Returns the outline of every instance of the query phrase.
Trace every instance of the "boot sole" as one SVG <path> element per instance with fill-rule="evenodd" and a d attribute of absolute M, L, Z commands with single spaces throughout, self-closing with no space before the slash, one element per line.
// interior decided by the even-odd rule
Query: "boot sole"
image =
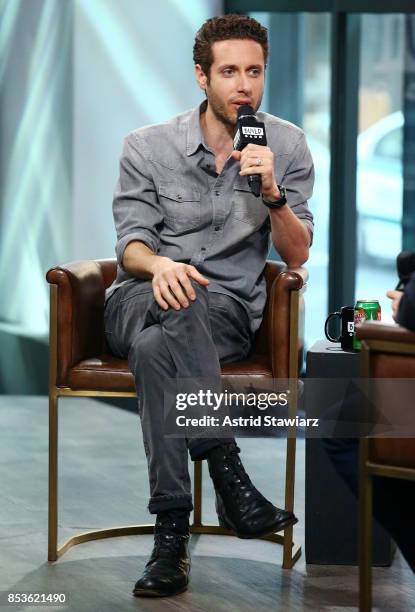
<path fill-rule="evenodd" d="M 254 539 L 263 537 L 277 533 L 286 529 L 298 523 L 298 519 L 294 517 L 278 523 L 263 530 L 254 534 L 244 534 L 240 532 L 238 533 L 223 517 L 219 517 L 219 525 L 233 532 L 238 538 L 243 539 Z"/>
<path fill-rule="evenodd" d="M 131 593 L 136 597 L 161 598 L 162 597 L 171 597 L 177 595 L 186 591 L 189 585 L 185 585 L 185 586 L 178 590 L 167 593 L 161 593 L 157 591 L 149 589 L 145 590 L 135 590 Z"/>

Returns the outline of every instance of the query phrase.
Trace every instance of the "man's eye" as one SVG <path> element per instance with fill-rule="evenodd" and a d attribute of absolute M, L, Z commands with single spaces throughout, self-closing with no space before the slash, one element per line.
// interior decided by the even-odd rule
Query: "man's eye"
<path fill-rule="evenodd" d="M 226 76 L 231 76 L 233 74 L 233 70 L 229 68 L 223 70 L 223 74 Z"/>
<path fill-rule="evenodd" d="M 255 76 L 259 76 L 261 73 L 262 72 L 258 69 L 252 69 L 251 72 L 252 75 Z"/>

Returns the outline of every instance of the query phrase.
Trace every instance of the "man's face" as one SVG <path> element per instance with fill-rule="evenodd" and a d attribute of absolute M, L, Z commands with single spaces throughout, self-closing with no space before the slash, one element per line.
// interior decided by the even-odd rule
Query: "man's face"
<path fill-rule="evenodd" d="M 225 125 L 235 127 L 237 118 L 237 112 L 240 105 L 245 104 L 252 106 L 255 111 L 259 108 L 264 90 L 264 75 L 265 71 L 263 50 L 260 44 L 250 39 L 232 39 L 213 43 L 212 50 L 214 60 L 211 66 L 209 77 L 204 74 L 200 66 L 196 64 L 196 74 L 200 87 L 206 91 L 209 106 L 216 117 Z"/>

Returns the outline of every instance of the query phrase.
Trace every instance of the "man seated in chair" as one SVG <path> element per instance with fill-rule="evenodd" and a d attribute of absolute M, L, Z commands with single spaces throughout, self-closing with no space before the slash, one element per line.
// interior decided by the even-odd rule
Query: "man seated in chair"
<path fill-rule="evenodd" d="M 145 449 L 148 462 L 150 490 L 149 512 L 157 515 L 153 553 L 133 591 L 135 596 L 169 596 L 187 589 L 190 562 L 187 546 L 189 535 L 189 513 L 193 509 L 188 464 L 188 452 L 193 460 L 206 459 L 215 489 L 220 522 L 242 538 L 252 538 L 284 530 L 298 521 L 293 513 L 275 507 L 253 486 L 238 456 L 239 449 L 233 438 L 175 438 L 163 436 L 165 381 L 206 377 L 220 384 L 222 363 L 243 360 L 248 354 L 262 318 L 267 291 L 263 272 L 271 240 L 288 267 L 298 267 L 308 260 L 314 222 L 306 200 L 311 196 L 314 177 L 313 163 L 301 128 L 264 112 L 257 115 L 264 122 L 269 146 L 249 145 L 241 151 L 232 150 L 239 106 L 250 105 L 256 112 L 261 103 L 268 49 L 267 30 L 251 17 L 230 14 L 208 20 L 197 33 L 194 46 L 195 78 L 207 97 L 201 105 L 162 124 L 142 127 L 127 136 L 120 164 L 120 176 L 112 206 L 116 229 L 117 278 L 106 294 L 105 329 L 109 347 L 116 356 L 127 358 L 135 380 Z M 259 198 L 252 195 L 246 177 L 260 174 L 263 188 Z"/>

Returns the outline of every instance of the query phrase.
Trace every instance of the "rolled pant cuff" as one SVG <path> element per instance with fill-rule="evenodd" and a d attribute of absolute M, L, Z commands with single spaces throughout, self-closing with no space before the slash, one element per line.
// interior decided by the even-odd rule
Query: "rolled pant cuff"
<path fill-rule="evenodd" d="M 192 460 L 195 461 L 206 459 L 209 451 L 213 449 L 223 445 L 232 443 L 236 443 L 234 438 L 224 438 L 220 439 L 211 439 L 197 440 L 197 443 L 192 443 L 191 440 L 188 446 L 189 448 L 189 453 Z"/>
<path fill-rule="evenodd" d="M 164 496 L 155 497 L 151 498 L 148 505 L 148 509 L 151 514 L 155 514 L 169 510 L 180 509 L 192 511 L 193 509 L 192 499 L 191 495 L 162 495 Z"/>

